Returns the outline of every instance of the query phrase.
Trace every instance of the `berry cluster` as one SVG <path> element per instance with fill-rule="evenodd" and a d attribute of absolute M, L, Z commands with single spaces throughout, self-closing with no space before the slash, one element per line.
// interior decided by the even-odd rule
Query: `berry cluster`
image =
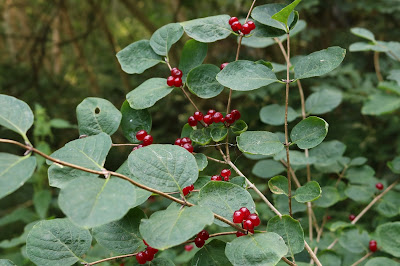
<path fill-rule="evenodd" d="M 383 184 L 379 182 L 380 183 L 378 183 L 374 186 L 379 190 L 383 190 L 384 186 Z"/>
<path fill-rule="evenodd" d="M 215 175 L 211 177 L 211 181 L 222 181 L 222 177 L 223 178 L 225 182 L 226 180 L 228 183 L 229 179 L 230 175 L 231 175 L 231 171 L 228 169 L 224 169 L 222 170 L 220 175 Z"/>
<path fill-rule="evenodd" d="M 189 117 L 188 120 L 189 125 L 193 127 L 197 125 L 198 122 L 203 120 L 206 125 L 210 125 L 214 123 L 218 123 L 220 122 L 230 124 L 234 123 L 236 120 L 240 119 L 241 115 L 239 111 L 235 109 L 233 110 L 228 114 L 224 117 L 223 114 L 212 109 L 209 109 L 206 115 L 204 115 L 200 112 L 198 111 L 194 113 L 194 115 Z"/>
<path fill-rule="evenodd" d="M 180 138 L 176 139 L 174 144 L 180 146 L 184 148 L 191 153 L 193 152 L 194 148 L 193 148 L 191 139 L 188 137 L 183 137 L 185 138 Z"/>
<path fill-rule="evenodd" d="M 237 17 L 231 17 L 229 20 L 229 25 L 230 25 L 232 30 L 236 32 L 240 31 L 241 33 L 245 35 L 250 33 L 250 32 L 256 28 L 256 26 L 254 22 L 252 21 L 247 21 L 247 23 L 243 24 L 242 26 Z"/>
<path fill-rule="evenodd" d="M 182 86 L 182 75 L 183 75 L 182 71 L 177 68 L 172 68 L 171 71 L 171 76 L 168 77 L 167 81 L 167 85 L 169 86 L 173 86 L 178 87 Z"/>
<path fill-rule="evenodd" d="M 233 222 L 236 223 L 240 223 L 242 224 L 242 228 L 248 231 L 249 232 L 254 233 L 254 228 L 260 225 L 260 220 L 257 214 L 255 213 L 250 214 L 250 211 L 245 207 L 243 207 L 233 213 Z M 240 231 L 237 231 L 236 236 L 239 237 L 244 235 L 246 234 Z"/>
<path fill-rule="evenodd" d="M 158 249 L 153 248 L 148 245 L 144 239 L 143 241 L 146 246 L 147 246 L 146 250 L 140 252 L 136 254 L 136 259 L 139 264 L 144 264 L 153 260 L 154 259 L 154 255 L 158 252 Z"/>
<path fill-rule="evenodd" d="M 369 248 L 371 252 L 376 252 L 377 250 L 377 242 L 374 240 L 370 240 L 369 243 Z"/>
<path fill-rule="evenodd" d="M 205 243 L 205 242 L 209 237 L 209 233 L 205 230 L 203 230 L 198 233 L 196 238 L 195 239 L 195 245 L 199 248 L 203 247 Z"/>
<path fill-rule="evenodd" d="M 182 192 L 183 191 L 184 196 L 188 195 L 190 192 L 194 190 L 194 186 L 193 184 L 191 185 L 184 188 L 183 188 Z"/>
<path fill-rule="evenodd" d="M 144 130 L 141 130 L 136 133 L 136 137 L 139 141 L 143 141 L 141 142 L 143 143 L 133 148 L 133 151 L 137 149 L 141 148 L 145 146 L 151 145 L 153 142 L 153 137 Z"/>

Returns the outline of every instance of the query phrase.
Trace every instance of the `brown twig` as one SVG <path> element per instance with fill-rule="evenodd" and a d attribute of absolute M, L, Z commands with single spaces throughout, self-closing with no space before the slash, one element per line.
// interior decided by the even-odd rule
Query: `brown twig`
<path fill-rule="evenodd" d="M 374 56 L 373 58 L 375 71 L 377 78 L 379 82 L 383 81 L 383 79 L 380 68 L 379 57 L 380 53 L 376 51 L 374 52 Z"/>
<path fill-rule="evenodd" d="M 367 254 L 351 265 L 351 266 L 355 266 L 359 264 L 369 257 L 374 253 L 369 251 Z"/>
<path fill-rule="evenodd" d="M 90 266 L 98 264 L 104 262 L 113 260 L 122 258 L 126 258 L 135 256 L 139 253 L 133 253 L 131 254 L 121 255 L 107 258 L 99 260 L 94 262 L 88 263 L 81 263 L 84 264 L 86 266 Z"/>

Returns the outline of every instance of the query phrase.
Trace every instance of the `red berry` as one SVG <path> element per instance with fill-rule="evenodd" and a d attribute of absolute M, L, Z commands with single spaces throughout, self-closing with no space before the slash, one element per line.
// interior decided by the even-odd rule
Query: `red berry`
<path fill-rule="evenodd" d="M 148 135 L 144 137 L 143 142 L 143 146 L 147 146 L 152 144 L 153 142 L 153 137 L 150 135 Z"/>
<path fill-rule="evenodd" d="M 171 75 L 176 78 L 181 78 L 183 74 L 182 71 L 176 68 L 173 68 L 171 71 Z"/>
<path fill-rule="evenodd" d="M 245 207 L 243 207 L 238 210 L 241 211 L 243 213 L 244 217 L 243 219 L 246 220 L 249 215 L 250 215 L 250 211 Z"/>
<path fill-rule="evenodd" d="M 222 121 L 220 120 L 224 117 L 223 116 L 220 112 L 216 112 L 213 116 L 213 121 L 214 123 L 218 123 Z"/>
<path fill-rule="evenodd" d="M 236 233 L 237 238 L 238 237 L 240 237 L 246 235 L 244 232 L 238 231 Z"/>
<path fill-rule="evenodd" d="M 205 230 L 203 230 L 199 232 L 197 236 L 204 240 L 204 241 L 208 239 L 209 237 L 209 233 Z"/>
<path fill-rule="evenodd" d="M 328 215 L 326 218 L 328 219 L 326 220 L 331 220 L 332 218 L 332 217 Z"/>
<path fill-rule="evenodd" d="M 229 20 L 229 25 L 231 25 L 235 22 L 239 20 L 238 19 L 237 17 L 231 17 Z"/>
<path fill-rule="evenodd" d="M 175 78 L 173 76 L 169 76 L 167 79 L 167 85 L 170 86 L 174 86 L 174 82 Z"/>
<path fill-rule="evenodd" d="M 222 178 L 220 176 L 216 175 L 215 175 L 211 177 L 211 181 L 222 181 Z"/>
<path fill-rule="evenodd" d="M 183 143 L 181 143 L 181 138 L 178 138 L 176 139 L 174 144 L 176 145 L 180 145 L 179 146 Z"/>
<path fill-rule="evenodd" d="M 197 237 L 194 242 L 195 242 L 195 244 L 198 248 L 202 248 L 200 247 L 204 246 L 205 242 L 202 238 L 198 237 Z"/>
<path fill-rule="evenodd" d="M 378 190 L 382 190 L 384 187 L 382 183 L 378 183 L 375 185 Z"/>
<path fill-rule="evenodd" d="M 236 32 L 242 29 L 242 26 L 240 22 L 238 21 L 236 21 L 232 23 L 231 28 L 232 30 Z"/>
<path fill-rule="evenodd" d="M 257 214 L 253 213 L 249 215 L 247 219 L 252 221 L 254 225 L 254 227 L 256 227 L 260 225 L 260 220 Z"/>
<path fill-rule="evenodd" d="M 254 234 L 254 230 L 252 229 L 247 231 L 251 233 Z"/>
<path fill-rule="evenodd" d="M 207 115 L 204 116 L 203 120 L 206 124 L 210 125 L 211 123 L 212 125 L 213 119 L 212 115 L 207 114 Z"/>
<path fill-rule="evenodd" d="M 149 134 L 144 130 L 139 130 L 136 134 L 136 138 L 140 141 L 141 141 Z"/>
<path fill-rule="evenodd" d="M 143 243 L 147 246 L 149 246 L 145 240 L 143 238 Z"/>
<path fill-rule="evenodd" d="M 148 261 L 152 261 L 154 258 L 154 254 L 148 251 L 150 250 L 146 249 L 144 252 L 144 254 L 147 262 Z"/>
<path fill-rule="evenodd" d="M 186 144 L 187 143 L 192 144 L 192 142 L 190 138 L 189 137 L 185 137 L 181 139 L 181 144 Z"/>
<path fill-rule="evenodd" d="M 134 151 L 140 148 L 145 147 L 141 144 L 139 144 L 139 145 L 133 148 L 132 151 Z"/>
<path fill-rule="evenodd" d="M 187 187 L 190 189 L 188 190 L 193 191 L 194 189 L 194 185 L 193 184 Z"/>
<path fill-rule="evenodd" d="M 233 116 L 234 120 L 236 120 L 240 119 L 241 115 L 239 111 L 235 109 L 231 111 L 231 113 Z"/>
<path fill-rule="evenodd" d="M 191 153 L 192 153 L 194 149 L 192 145 L 188 143 L 184 143 L 182 147 L 184 148 Z"/>
<path fill-rule="evenodd" d="M 256 27 L 255 23 L 253 21 L 249 20 L 247 23 L 250 28 L 250 30 L 254 30 Z"/>
<path fill-rule="evenodd" d="M 250 220 L 245 220 L 243 223 L 243 228 L 247 230 L 251 230 L 254 229 L 254 225 L 252 221 Z"/>
<path fill-rule="evenodd" d="M 186 187 L 182 189 L 184 197 L 185 196 L 187 195 L 191 192 L 190 191 L 189 187 Z"/>
<path fill-rule="evenodd" d="M 197 121 L 199 121 L 203 120 L 203 114 L 201 112 L 197 111 L 196 111 L 193 116 Z"/>
<path fill-rule="evenodd" d="M 221 70 L 225 68 L 228 64 L 227 62 L 222 64 L 221 64 L 220 68 Z"/>
<path fill-rule="evenodd" d="M 138 149 L 138 146 L 136 146 L 131 150 L 134 151 Z"/>
<path fill-rule="evenodd" d="M 243 34 L 249 34 L 251 30 L 249 25 L 246 23 L 242 26 L 241 31 Z"/>
<path fill-rule="evenodd" d="M 229 177 L 224 177 L 224 181 L 229 182 L 230 178 L 229 180 Z"/>
<path fill-rule="evenodd" d="M 369 248 L 371 252 L 376 252 L 377 250 L 377 242 L 375 240 L 371 240 L 369 243 Z"/>
<path fill-rule="evenodd" d="M 352 221 L 357 217 L 353 214 L 350 214 L 349 216 L 349 220 Z"/>
<path fill-rule="evenodd" d="M 136 256 L 136 259 L 139 264 L 145 264 L 146 262 L 146 256 L 144 252 L 143 251 L 139 252 Z"/>
<path fill-rule="evenodd" d="M 188 119 L 188 124 L 193 127 L 196 126 L 198 121 L 193 117 L 195 116 L 190 116 Z"/>
<path fill-rule="evenodd" d="M 217 112 L 213 109 L 209 109 L 211 110 L 208 110 L 207 114 L 212 116 Z"/>
<path fill-rule="evenodd" d="M 159 251 L 159 250 L 149 246 L 147 247 L 147 251 L 154 255 L 155 254 Z"/>
<path fill-rule="evenodd" d="M 182 79 L 180 77 L 176 77 L 174 80 L 174 85 L 175 87 L 179 87 L 182 86 Z"/>
<path fill-rule="evenodd" d="M 221 172 L 221 176 L 224 177 L 229 177 L 231 175 L 231 171 L 228 169 L 223 169 Z"/>
<path fill-rule="evenodd" d="M 175 70 L 177 70 L 179 69 L 175 67 L 170 70 L 172 76 L 175 76 L 173 74 Z"/>
<path fill-rule="evenodd" d="M 184 247 L 186 251 L 191 251 L 192 250 L 194 246 L 192 245 L 185 245 L 185 247 Z"/>
<path fill-rule="evenodd" d="M 224 123 L 225 122 L 225 118 L 223 117 L 222 117 L 220 122 Z"/>
<path fill-rule="evenodd" d="M 233 115 L 231 114 L 227 114 L 225 117 L 225 121 L 230 124 L 234 123 L 235 120 Z"/>
<path fill-rule="evenodd" d="M 243 219 L 244 219 L 244 215 L 241 211 L 237 210 L 239 211 L 235 211 L 233 215 L 233 222 L 236 223 L 242 223 Z"/>

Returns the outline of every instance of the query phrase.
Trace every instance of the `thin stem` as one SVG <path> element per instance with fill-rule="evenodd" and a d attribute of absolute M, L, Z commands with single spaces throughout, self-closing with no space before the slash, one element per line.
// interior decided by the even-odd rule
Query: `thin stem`
<path fill-rule="evenodd" d="M 335 185 L 335 187 L 337 187 L 341 180 L 343 178 L 346 171 L 348 167 L 349 166 L 345 166 L 342 171 L 339 175 L 339 177 Z"/>
<path fill-rule="evenodd" d="M 183 85 L 180 87 L 182 91 L 185 95 L 188 100 L 189 100 L 196 110 L 196 111 L 200 112 L 200 111 L 199 109 L 190 97 L 189 95 L 185 90 Z"/>
<path fill-rule="evenodd" d="M 140 144 L 134 144 L 128 143 L 124 144 L 126 143 L 120 144 L 114 144 L 113 142 L 112 147 L 125 146 L 137 146 Z"/>
<path fill-rule="evenodd" d="M 316 264 L 318 266 L 322 266 L 322 265 L 316 255 L 312 250 L 311 248 L 306 241 L 304 241 L 306 250 L 307 250 L 313 260 Z"/>
<path fill-rule="evenodd" d="M 383 79 L 380 69 L 379 57 L 380 53 L 376 51 L 374 52 L 374 56 L 373 58 L 375 71 L 377 78 L 379 82 L 383 81 Z"/>
<path fill-rule="evenodd" d="M 94 262 L 88 263 L 81 263 L 84 264 L 85 266 L 89 266 L 98 264 L 104 262 L 113 260 L 123 258 L 132 257 L 137 255 L 139 253 L 133 253 L 131 254 L 121 255 L 107 258 L 99 260 Z"/>
<path fill-rule="evenodd" d="M 291 177 L 295 183 L 297 187 L 297 188 L 301 187 L 301 185 L 296 175 L 295 174 L 294 170 L 292 168 L 290 169 L 291 173 Z M 286 167 L 287 167 L 287 163 L 282 159 L 280 160 L 282 164 Z"/>
<path fill-rule="evenodd" d="M 222 232 L 209 235 L 209 238 L 221 236 L 226 235 L 232 235 L 237 233 L 237 231 L 232 231 L 234 232 Z M 195 239 L 190 239 L 192 240 L 188 240 L 182 243 L 183 244 L 187 244 L 191 243 L 195 241 Z"/>
<path fill-rule="evenodd" d="M 351 266 L 355 266 L 359 264 L 369 257 L 374 253 L 370 251 L 367 253 L 367 254 L 351 265 Z"/>

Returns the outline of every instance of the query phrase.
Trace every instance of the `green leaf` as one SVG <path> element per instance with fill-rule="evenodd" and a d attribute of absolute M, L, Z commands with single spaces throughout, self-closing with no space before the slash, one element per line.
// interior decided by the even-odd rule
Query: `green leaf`
<path fill-rule="evenodd" d="M 399 97 L 400 95 L 400 85 L 395 84 L 397 83 L 384 81 L 379 83 L 377 88 L 384 91 L 391 93 L 391 92 L 397 94 Z M 400 70 L 397 71 L 399 81 L 400 83 Z M 390 77 L 392 78 L 396 78 L 392 76 L 388 76 L 387 78 L 389 79 Z M 391 73 L 395 73 L 392 69 Z"/>
<path fill-rule="evenodd" d="M 140 183 L 155 189 L 165 192 L 173 192 L 180 191 L 185 187 L 195 183 L 198 177 L 198 169 L 196 161 L 193 155 L 183 148 L 175 145 L 169 145 L 154 144 L 138 149 L 131 153 L 128 158 L 128 165 L 131 172 Z"/>
<path fill-rule="evenodd" d="M 309 182 L 297 189 L 294 197 L 297 202 L 303 203 L 312 201 L 316 200 L 321 197 L 322 190 L 321 189 L 317 181 L 311 181 Z"/>
<path fill-rule="evenodd" d="M 279 175 L 272 178 L 268 181 L 268 185 L 272 193 L 277 194 L 283 194 L 287 196 L 288 196 L 288 182 L 287 178 L 281 175 Z"/>
<path fill-rule="evenodd" d="M 135 188 L 128 181 L 115 177 L 111 177 L 106 179 L 90 176 L 83 176 L 70 181 L 61 191 L 59 195 L 58 202 L 61 209 L 71 221 L 81 227 L 90 228 L 102 225 L 120 219 L 132 208 L 136 206 Z"/>
<path fill-rule="evenodd" d="M 335 221 L 337 222 L 329 223 L 326 225 L 328 229 L 332 232 L 334 232 L 340 229 L 351 227 L 355 226 L 353 224 L 341 221 Z"/>
<path fill-rule="evenodd" d="M 231 263 L 236 266 L 259 265 L 276 265 L 281 259 L 281 258 L 287 254 L 288 249 L 284 242 L 283 238 L 277 234 L 272 232 L 266 232 L 268 233 L 263 233 L 252 235 L 243 236 L 235 239 L 233 241 L 226 244 L 225 253 Z"/>
<path fill-rule="evenodd" d="M 357 36 L 371 41 L 374 42 L 375 42 L 375 38 L 373 33 L 370 31 L 364 28 L 356 27 L 350 29 L 351 33 L 352 33 Z"/>
<path fill-rule="evenodd" d="M 219 142 L 225 139 L 228 133 L 228 129 L 224 127 L 214 127 L 216 128 L 212 128 L 210 134 L 214 142 Z"/>
<path fill-rule="evenodd" d="M 269 178 L 279 174 L 285 171 L 285 167 L 279 162 L 272 160 L 259 160 L 254 166 L 252 170 L 252 174 L 262 178 Z"/>
<path fill-rule="evenodd" d="M 378 40 L 377 44 L 372 44 L 364 42 L 358 42 L 354 43 L 349 46 L 349 51 L 351 52 L 370 51 L 382 52 L 386 52 L 388 51 L 387 47 L 379 45 L 380 42 Z"/>
<path fill-rule="evenodd" d="M 192 69 L 189 73 L 187 77 L 187 85 L 190 91 L 197 96 L 204 99 L 212 98 L 218 95 L 222 92 L 224 88 L 216 79 L 217 74 L 220 72 L 220 68 L 214 65 L 209 64 L 205 64 Z"/>
<path fill-rule="evenodd" d="M 51 119 L 49 123 L 52 128 L 63 129 L 72 128 L 76 128 L 76 126 L 69 123 L 71 122 L 68 121 L 63 119 L 55 118 L 56 119 Z"/>
<path fill-rule="evenodd" d="M 84 100 L 78 105 L 76 109 L 78 124 L 79 131 L 80 135 L 96 135 L 102 132 L 112 135 L 118 128 L 121 121 L 122 116 L 118 109 L 114 107 L 112 103 L 106 100 L 101 98 L 89 97 Z"/>
<path fill-rule="evenodd" d="M 194 130 L 190 133 L 190 138 L 193 142 L 198 144 L 200 145 L 204 145 L 208 144 L 212 140 L 211 133 L 211 129 L 207 127 L 208 128 L 205 128 Z"/>
<path fill-rule="evenodd" d="M 301 0 L 296 0 L 294 1 L 278 12 L 274 14 L 271 18 L 283 23 L 284 24 L 286 25 L 286 28 L 288 28 L 288 21 L 289 17 L 293 11 L 296 6 L 298 5 Z"/>
<path fill-rule="evenodd" d="M 183 73 L 182 79 L 184 83 L 185 82 L 188 74 L 191 70 L 198 66 L 200 66 L 203 62 L 207 54 L 208 47 L 207 44 L 191 39 L 190 38 L 185 44 L 182 51 L 180 60 L 179 64 L 179 68 Z"/>
<path fill-rule="evenodd" d="M 367 232 L 365 231 L 359 231 L 359 229 L 355 228 L 352 228 L 348 229 L 342 230 L 339 238 L 339 244 L 348 251 L 352 253 L 360 253 L 367 252 L 370 238 Z"/>
<path fill-rule="evenodd" d="M 203 171 L 207 166 L 208 165 L 208 161 L 206 155 L 205 155 L 201 153 L 198 153 L 194 154 L 199 171 Z"/>
<path fill-rule="evenodd" d="M 245 207 L 249 209 L 251 213 L 255 212 L 255 205 L 253 200 L 249 192 L 243 188 L 237 185 L 227 182 L 217 181 L 213 181 L 208 183 L 200 189 L 199 195 L 198 204 L 209 209 L 213 212 L 229 220 L 232 220 L 233 214 L 234 212 L 242 207 Z M 213 221 L 219 225 L 223 227 L 228 227 L 230 226 L 218 220 Z"/>
<path fill-rule="evenodd" d="M 22 186 L 32 175 L 35 170 L 36 166 L 36 157 L 28 155 L 26 156 L 18 156 L 11 154 L 4 153 L 0 153 L 0 199 L 10 194 Z"/>
<path fill-rule="evenodd" d="M 268 221 L 267 227 L 267 231 L 274 232 L 283 237 L 286 245 L 287 245 L 289 254 L 293 257 L 295 253 L 296 254 L 301 252 L 304 248 L 304 233 L 299 221 L 294 219 L 288 215 L 283 215 L 282 217 L 276 216 L 272 218 Z"/>
<path fill-rule="evenodd" d="M 393 173 L 400 174 L 400 156 L 398 156 L 393 159 L 393 160 L 388 162 L 387 165 Z"/>
<path fill-rule="evenodd" d="M 29 233 L 27 240 L 26 252 L 30 260 L 36 264 L 46 266 L 63 265 L 67 266 L 72 265 L 80 260 L 80 257 L 88 251 L 91 245 L 92 237 L 87 229 L 80 228 L 71 223 L 68 219 L 55 219 L 38 222 Z"/>
<path fill-rule="evenodd" d="M 323 90 L 319 91 L 312 94 L 308 97 L 305 104 L 307 114 L 323 114 L 328 112 L 334 109 L 341 103 L 342 99 L 342 94 L 340 91 L 323 89 L 325 90 Z"/>
<path fill-rule="evenodd" d="M 399 205 L 400 207 L 400 193 L 398 192 L 393 191 L 389 191 L 377 202 L 379 203 L 375 204 L 374 208 L 377 212 L 386 217 L 393 217 L 399 214 L 400 210 Z"/>
<path fill-rule="evenodd" d="M 31 108 L 24 102 L 14 97 L 2 94 L 0 94 L 0 125 L 5 127 L 19 134 L 23 137 L 26 142 L 27 140 L 26 133 L 31 126 L 32 126 L 34 117 Z"/>
<path fill-rule="evenodd" d="M 213 16 L 191 20 L 190 21 L 182 22 L 181 25 L 183 26 L 184 30 L 188 36 L 200 42 L 209 43 L 224 39 L 228 37 L 232 33 L 228 22 L 231 16 L 227 15 L 216 15 L 218 16 Z"/>
<path fill-rule="evenodd" d="M 5 259 L 0 259 L 0 266 L 14 266 L 17 264 L 14 264 L 11 260 Z"/>
<path fill-rule="evenodd" d="M 400 108 L 400 97 L 388 94 L 380 93 L 375 93 L 377 94 L 370 95 L 367 100 L 364 104 L 361 110 L 361 113 L 365 115 L 380 115 L 387 114 L 391 113 L 399 108 Z"/>
<path fill-rule="evenodd" d="M 341 142 L 336 140 L 331 140 L 333 141 L 327 141 L 323 142 L 315 148 L 311 149 L 309 153 L 310 157 L 312 157 L 316 158 L 316 162 L 317 164 L 321 164 L 325 163 L 330 160 L 336 160 L 342 157 L 346 149 L 346 145 L 345 144 Z"/>
<path fill-rule="evenodd" d="M 376 257 L 369 259 L 365 265 L 366 266 L 389 266 L 387 265 L 396 266 L 400 266 L 400 262 L 399 264 L 397 261 L 389 259 L 390 258 L 382 257 Z"/>
<path fill-rule="evenodd" d="M 314 204 L 319 207 L 327 208 L 337 203 L 340 199 L 340 195 L 337 189 L 338 188 L 327 186 L 323 187 L 322 188 L 322 194 L 320 198 L 316 200 Z"/>
<path fill-rule="evenodd" d="M 51 194 L 52 193 L 48 190 L 41 190 L 34 193 L 33 201 L 35 210 L 41 219 L 45 219 L 48 210 L 52 199 Z"/>
<path fill-rule="evenodd" d="M 360 166 L 366 163 L 367 162 L 367 158 L 363 157 L 355 157 L 357 158 L 353 158 L 350 163 L 349 165 L 352 166 Z"/>
<path fill-rule="evenodd" d="M 230 88 L 237 91 L 247 91 L 254 90 L 278 81 L 275 75 L 271 69 L 266 66 L 262 64 L 258 64 L 252 61 L 243 60 L 239 60 L 230 63 L 221 71 L 219 73 L 216 77 L 219 83 L 226 87 Z"/>
<path fill-rule="evenodd" d="M 345 195 L 355 201 L 363 203 L 367 203 L 371 200 L 374 195 L 373 191 L 368 187 L 370 186 L 358 185 L 349 185 L 345 190 Z"/>
<path fill-rule="evenodd" d="M 283 125 L 285 120 L 285 106 L 283 106 L 276 104 L 271 104 L 273 105 L 268 105 L 261 108 L 260 113 L 259 113 L 261 121 L 266 124 L 278 126 L 279 125 Z M 296 119 L 299 115 L 293 108 L 289 107 L 288 108 L 288 122 L 290 122 Z"/>
<path fill-rule="evenodd" d="M 101 133 L 95 136 L 91 136 L 69 142 L 62 148 L 56 151 L 52 154 L 50 156 L 56 159 L 73 164 L 94 170 L 101 171 L 104 165 L 106 157 L 110 149 L 112 144 L 110 136 L 105 133 Z M 46 162 L 51 165 L 48 172 L 50 186 L 61 188 L 65 187 L 68 182 L 78 177 L 89 176 L 97 176 L 97 175 L 57 164 L 50 161 Z"/>
<path fill-rule="evenodd" d="M 245 121 L 241 120 L 237 120 L 234 124 L 230 126 L 230 128 L 234 134 L 240 134 L 244 132 L 248 129 L 248 126 Z"/>
<path fill-rule="evenodd" d="M 283 214 L 289 214 L 288 201 L 288 197 L 285 195 L 280 194 L 282 195 L 273 194 L 274 204 L 275 207 Z M 302 212 L 306 211 L 306 207 L 307 208 L 306 204 L 300 203 L 296 201 L 292 201 L 292 214 L 299 213 L 297 212 Z"/>
<path fill-rule="evenodd" d="M 357 167 L 353 167 L 347 170 L 345 177 L 353 184 L 369 184 L 375 173 L 374 169 L 371 167 L 367 165 L 362 165 L 364 166 Z"/>
<path fill-rule="evenodd" d="M 396 257 L 400 257 L 400 222 L 389 222 L 391 223 L 387 223 L 379 225 L 376 231 L 380 240 L 378 243 L 379 248 L 380 248 L 384 251 Z"/>
<path fill-rule="evenodd" d="M 167 85 L 166 79 L 162 78 L 152 78 L 147 80 L 126 95 L 126 98 L 131 108 L 136 109 L 145 109 L 150 107 L 154 105 L 158 101 L 166 96 L 172 92 L 173 88 Z"/>
<path fill-rule="evenodd" d="M 195 131 L 194 130 L 193 127 L 191 127 L 187 122 L 182 128 L 181 134 L 180 138 L 189 137 L 190 137 L 191 132 Z"/>
<path fill-rule="evenodd" d="M 198 251 L 192 259 L 191 261 L 191 265 L 202 266 L 211 266 L 230 265 L 229 261 L 225 255 L 225 251 L 226 243 L 220 240 L 214 239 Z"/>
<path fill-rule="evenodd" d="M 388 79 L 396 81 L 398 86 L 400 86 L 400 69 L 393 69 L 389 71 L 390 75 L 387 76 L 387 80 Z M 399 94 L 398 90 L 397 93 Z"/>
<path fill-rule="evenodd" d="M 2 216 L 0 219 L 0 226 L 4 226 L 10 224 L 20 221 L 24 222 L 25 223 L 29 223 L 37 219 L 37 215 L 34 212 L 27 208 L 19 208 L 12 211 L 12 212 Z"/>
<path fill-rule="evenodd" d="M 302 149 L 309 149 L 314 147 L 321 143 L 324 139 L 328 132 L 328 123 L 320 117 L 311 116 L 301 121 L 293 128 L 291 132 L 290 137 L 292 141 L 292 144 L 297 144 L 298 147 Z"/>
<path fill-rule="evenodd" d="M 246 153 L 264 155 L 269 155 L 276 154 L 284 148 L 283 144 L 279 140 L 278 136 L 273 133 L 265 131 L 246 131 L 237 137 L 237 141 L 238 147 L 242 152 Z"/>
<path fill-rule="evenodd" d="M 190 239 L 194 235 L 201 231 L 206 225 L 211 225 L 214 220 L 214 215 L 209 209 L 198 206 L 194 206 L 192 207 L 187 207 L 180 209 L 169 209 L 162 211 L 158 211 L 152 214 L 149 219 L 142 219 L 139 229 L 142 236 L 151 247 L 162 250 L 178 245 Z"/>
<path fill-rule="evenodd" d="M 275 14 L 279 12 L 287 6 L 283 4 L 264 4 L 266 5 L 257 6 L 254 8 L 251 14 L 252 18 L 263 24 L 280 30 L 280 34 L 278 36 L 282 35 L 286 33 L 287 28 L 285 24 L 272 18 Z M 294 19 L 294 14 L 293 12 L 288 16 L 287 25 L 291 25 Z"/>
<path fill-rule="evenodd" d="M 35 221 L 28 224 L 24 227 L 24 231 L 23 234 L 17 237 L 13 238 L 9 240 L 4 240 L 0 242 L 0 248 L 2 248 L 4 249 L 16 247 L 21 245 L 26 244 L 26 240 L 29 233 L 35 224 L 36 224 L 40 221 Z M 0 264 L 1 266 L 1 262 Z"/>
<path fill-rule="evenodd" d="M 299 151 L 295 150 L 290 150 L 292 151 L 289 151 L 291 165 L 296 166 L 301 166 L 299 167 L 305 166 L 308 164 L 310 165 L 314 163 L 316 160 L 316 158 L 312 157 L 306 157 L 304 153 L 304 152 Z M 281 150 L 281 152 L 280 152 L 274 156 L 273 160 L 284 160 L 285 162 L 287 161 L 286 150 Z"/>
<path fill-rule="evenodd" d="M 175 266 L 175 265 L 172 261 L 171 259 L 164 257 L 166 258 L 162 257 L 156 257 L 158 258 L 154 258 L 151 262 L 151 265 L 154 266 Z"/>
<path fill-rule="evenodd" d="M 318 254 L 318 258 L 323 266 L 333 266 L 342 265 L 342 261 L 341 256 L 330 250 L 325 250 Z"/>
<path fill-rule="evenodd" d="M 146 70 L 161 62 L 163 62 L 161 57 L 155 53 L 153 49 L 151 48 L 149 40 L 140 40 L 129 45 L 119 52 L 116 55 L 119 62 L 123 71 L 129 74 L 141 74 Z"/>
<path fill-rule="evenodd" d="M 136 138 L 136 133 L 140 130 L 144 130 L 147 132 L 151 132 L 152 122 L 152 117 L 147 109 L 138 110 L 132 109 L 127 101 L 124 101 L 121 108 L 122 118 L 121 122 L 121 126 L 124 136 L 132 143 L 137 143 L 141 142 Z"/>
<path fill-rule="evenodd" d="M 162 27 L 155 31 L 150 39 L 150 45 L 153 50 L 159 55 L 163 56 L 167 56 L 168 53 L 172 45 L 178 41 L 182 36 L 184 31 L 183 30 L 182 26 L 178 23 L 171 23 Z"/>
<path fill-rule="evenodd" d="M 129 211 L 122 219 L 97 227 L 93 228 L 92 232 L 94 237 L 99 244 L 104 247 L 118 254 L 127 254 L 132 253 L 135 251 L 143 244 L 141 236 L 139 232 L 139 226 L 141 219 L 146 218 L 144 212 L 138 208 L 134 208 Z"/>
<path fill-rule="evenodd" d="M 336 46 L 334 47 L 330 47 L 326 49 L 312 53 L 299 59 L 294 65 L 295 79 L 301 79 L 323 75 L 329 72 L 338 67 L 343 60 L 346 54 L 346 50 Z"/>

